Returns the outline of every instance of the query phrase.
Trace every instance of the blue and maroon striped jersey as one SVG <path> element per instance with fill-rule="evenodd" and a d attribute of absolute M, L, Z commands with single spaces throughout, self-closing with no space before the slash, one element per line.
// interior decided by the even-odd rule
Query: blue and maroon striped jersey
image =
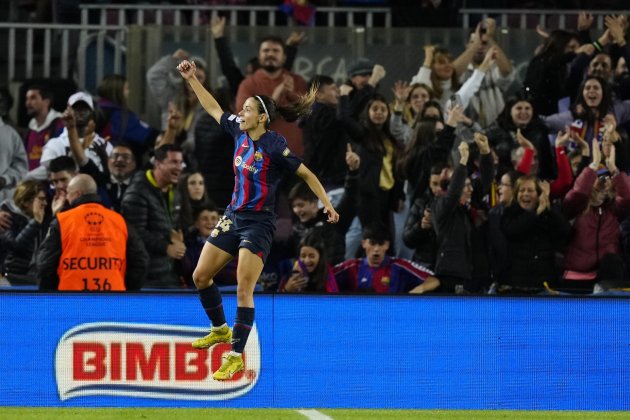
<path fill-rule="evenodd" d="M 235 176 L 235 184 L 231 202 L 228 207 L 233 211 L 242 211 L 246 210 L 265 211 L 273 213 L 277 187 L 285 171 L 292 173 L 296 172 L 301 163 L 300 159 L 289 150 L 286 139 L 278 133 L 273 131 L 268 131 L 255 141 L 250 138 L 247 134 L 239 129 L 240 118 L 236 115 L 225 112 L 220 119 L 223 130 L 235 138 L 235 150 L 233 158 L 233 165 Z"/>
<path fill-rule="evenodd" d="M 386 256 L 384 260 L 379 267 L 370 267 L 366 258 L 347 260 L 339 264 L 334 267 L 334 274 L 340 289 L 346 291 L 358 291 L 382 293 L 407 293 L 412 289 L 425 281 L 428 277 L 434 275 L 431 271 L 406 259 L 390 257 Z"/>

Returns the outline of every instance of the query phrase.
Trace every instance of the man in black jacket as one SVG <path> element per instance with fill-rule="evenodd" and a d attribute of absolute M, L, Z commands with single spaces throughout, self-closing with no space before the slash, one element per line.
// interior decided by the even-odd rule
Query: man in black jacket
<path fill-rule="evenodd" d="M 174 188 L 182 171 L 183 155 L 180 147 L 171 144 L 167 144 L 155 149 L 155 159 L 153 169 L 136 173 L 126 191 L 122 201 L 122 214 L 130 226 L 134 227 L 142 239 L 150 258 L 150 266 L 144 288 L 178 288 L 183 286 L 175 269 L 175 260 L 180 260 L 184 256 L 186 248 L 183 241 L 183 233 L 175 231 L 173 215 L 174 203 Z"/>
<path fill-rule="evenodd" d="M 80 174 L 73 177 L 68 186 L 67 193 L 70 208 L 57 214 L 37 255 L 37 272 L 41 290 L 126 291 L 140 289 L 148 267 L 149 259 L 143 244 L 139 237 L 132 228 L 126 226 L 123 217 L 101 205 L 96 183 L 89 175 Z M 126 235 L 126 242 L 121 243 Z"/>

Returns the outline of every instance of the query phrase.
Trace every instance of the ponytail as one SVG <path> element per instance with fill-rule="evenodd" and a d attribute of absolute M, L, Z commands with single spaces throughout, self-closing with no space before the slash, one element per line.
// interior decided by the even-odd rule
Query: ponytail
<path fill-rule="evenodd" d="M 315 102 L 317 91 L 320 85 L 314 84 L 305 95 L 300 95 L 296 103 L 283 107 L 279 107 L 272 98 L 262 95 L 253 97 L 258 101 L 258 111 L 262 114 L 267 114 L 268 118 L 266 126 L 268 127 L 272 120 L 276 119 L 278 115 L 288 122 L 295 122 L 299 117 L 308 115 L 310 113 L 312 104 Z"/>

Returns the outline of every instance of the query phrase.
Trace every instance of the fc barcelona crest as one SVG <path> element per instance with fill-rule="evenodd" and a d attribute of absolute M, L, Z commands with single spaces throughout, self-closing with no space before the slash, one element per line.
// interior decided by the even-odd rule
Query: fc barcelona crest
<path fill-rule="evenodd" d="M 256 151 L 254 154 L 254 157 L 255 161 L 261 161 L 263 158 L 263 156 L 261 152 L 260 151 Z"/>

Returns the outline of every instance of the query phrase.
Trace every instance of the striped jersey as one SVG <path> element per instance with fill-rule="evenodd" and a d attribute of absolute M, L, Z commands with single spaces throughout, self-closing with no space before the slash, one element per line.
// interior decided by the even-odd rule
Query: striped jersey
<path fill-rule="evenodd" d="M 348 260 L 339 264 L 334 267 L 334 274 L 340 290 L 351 291 L 386 293 L 407 293 L 412 289 L 425 281 L 428 277 L 434 275 L 431 271 L 417 264 L 405 259 L 386 256 L 381 264 L 377 267 L 370 267 L 366 258 Z"/>
<path fill-rule="evenodd" d="M 247 133 L 240 130 L 239 126 L 240 118 L 235 114 L 224 113 L 221 118 L 221 125 L 224 131 L 235 138 L 235 149 L 233 157 L 233 167 L 235 175 L 235 183 L 231 202 L 227 207 L 233 211 L 243 211 L 248 210 L 273 212 L 277 187 L 285 171 L 295 174 L 302 161 L 289 150 L 286 139 L 278 133 L 273 131 L 268 131 L 255 141 L 251 139 Z"/>

